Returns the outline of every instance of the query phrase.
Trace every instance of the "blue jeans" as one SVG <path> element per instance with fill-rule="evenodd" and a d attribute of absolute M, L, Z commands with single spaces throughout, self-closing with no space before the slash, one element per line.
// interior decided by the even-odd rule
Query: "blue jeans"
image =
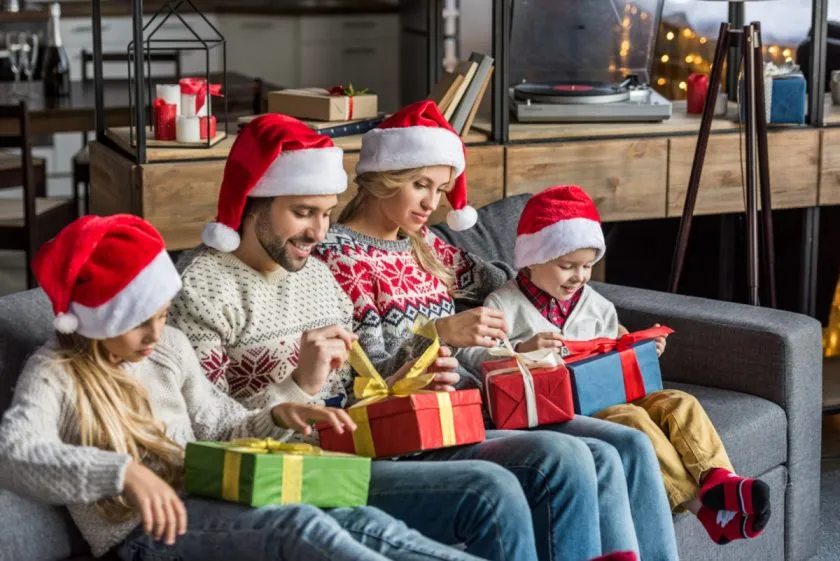
<path fill-rule="evenodd" d="M 238 559 L 253 561 L 384 561 L 391 559 L 410 561 L 474 561 L 475 557 L 437 543 L 406 527 L 403 523 L 372 507 L 344 508 L 326 511 L 307 505 L 271 506 L 255 509 L 240 505 L 191 497 L 184 500 L 188 515 L 188 531 L 177 539 L 173 546 L 166 546 L 147 535 L 139 525 L 115 550 L 122 561 L 173 561 L 187 559 L 200 559 L 204 561 L 230 561 Z"/>
<path fill-rule="evenodd" d="M 499 560 L 533 561 L 537 559 L 534 532 L 528 502 L 515 476 L 507 470 L 492 463 L 472 460 L 443 462 L 413 461 L 416 457 L 405 460 L 376 460 L 372 464 L 368 504 L 379 508 L 438 542 L 446 544 L 465 544 L 467 552 L 484 559 Z"/>
<path fill-rule="evenodd" d="M 644 433 L 619 424 L 584 416 L 576 416 L 571 421 L 562 424 L 540 427 L 536 430 L 549 430 L 583 438 L 592 449 L 594 441 L 602 448 L 606 445 L 616 451 L 626 475 L 630 506 L 642 560 L 647 561 L 674 561 L 678 559 L 678 555 L 672 514 L 665 491 L 656 455 L 650 440 Z"/>
<path fill-rule="evenodd" d="M 594 455 L 583 440 L 553 432 L 488 431 L 486 443 L 430 451 L 421 456 L 426 460 L 447 460 L 480 459 L 495 463 L 507 469 L 517 477 L 530 505 L 536 539 L 538 558 L 543 561 L 586 561 L 607 552 L 602 549 L 602 527 L 606 527 L 615 550 L 638 550 L 627 497 L 626 480 L 617 454 Z M 599 507 L 599 489 L 613 501 L 604 513 Z"/>

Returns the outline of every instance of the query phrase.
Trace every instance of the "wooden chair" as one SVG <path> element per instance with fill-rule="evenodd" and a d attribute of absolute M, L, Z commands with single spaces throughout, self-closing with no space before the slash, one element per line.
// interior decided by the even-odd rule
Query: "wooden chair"
<path fill-rule="evenodd" d="M 72 198 L 38 196 L 35 180 L 36 176 L 31 149 L 31 139 L 28 108 L 25 100 L 16 105 L 0 105 L 0 119 L 16 119 L 19 123 L 19 135 L 0 134 L 0 148 L 20 148 L 19 161 L 23 191 L 22 199 L 0 199 L 0 249 L 24 251 L 26 255 L 27 269 L 26 276 L 28 288 L 33 288 L 36 284 L 29 265 L 36 251 L 41 244 L 53 237 L 64 227 L 78 217 L 79 201 L 77 192 Z"/>
<path fill-rule="evenodd" d="M 84 186 L 85 192 L 85 213 L 89 213 L 89 200 L 90 168 L 88 145 L 89 137 L 85 131 L 82 135 L 83 147 L 72 157 L 72 177 L 74 193 L 77 193 L 80 184 Z M 169 63 L 173 65 L 173 76 L 181 77 L 181 62 L 179 53 L 175 51 L 148 52 L 148 56 L 151 63 Z M 93 51 L 81 50 L 82 67 L 81 78 L 83 82 L 93 82 L 93 75 L 88 73 L 88 66 L 94 62 Z M 120 63 L 128 65 L 128 52 L 102 53 L 103 63 Z"/>

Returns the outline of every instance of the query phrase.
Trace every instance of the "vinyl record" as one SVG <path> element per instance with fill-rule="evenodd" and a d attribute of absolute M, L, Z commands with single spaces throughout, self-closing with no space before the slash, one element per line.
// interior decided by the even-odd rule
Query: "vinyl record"
<path fill-rule="evenodd" d="M 514 87 L 514 95 L 517 100 L 524 101 L 530 100 L 537 103 L 576 104 L 611 103 L 629 100 L 630 95 L 628 90 L 617 85 L 606 84 L 599 82 L 577 82 L 561 81 L 559 82 L 527 83 L 519 84 Z"/>

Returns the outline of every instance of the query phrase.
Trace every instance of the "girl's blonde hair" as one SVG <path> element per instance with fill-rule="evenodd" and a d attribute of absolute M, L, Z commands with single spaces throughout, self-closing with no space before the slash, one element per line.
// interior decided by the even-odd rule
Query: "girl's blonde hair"
<path fill-rule="evenodd" d="M 101 342 L 73 334 L 68 335 L 59 333 L 59 360 L 72 379 L 76 392 L 76 407 L 81 445 L 127 454 L 135 461 L 146 464 L 167 482 L 177 488 L 181 482 L 183 448 L 166 435 L 164 424 L 153 418 L 147 391 L 137 380 L 109 361 Z M 97 506 L 103 516 L 112 523 L 129 520 L 135 511 L 122 497 L 98 500 Z"/>
<path fill-rule="evenodd" d="M 359 213 L 366 203 L 372 199 L 388 199 L 397 195 L 402 188 L 419 180 L 425 173 L 426 167 L 405 170 L 372 172 L 367 172 L 356 176 L 354 180 L 358 187 L 358 191 L 341 212 L 338 218 L 338 223 L 346 223 Z M 423 269 L 443 282 L 451 294 L 455 295 L 457 291 L 455 275 L 451 269 L 444 265 L 418 232 L 407 232 L 400 229 L 400 233 L 408 238 L 411 242 L 413 253 Z"/>

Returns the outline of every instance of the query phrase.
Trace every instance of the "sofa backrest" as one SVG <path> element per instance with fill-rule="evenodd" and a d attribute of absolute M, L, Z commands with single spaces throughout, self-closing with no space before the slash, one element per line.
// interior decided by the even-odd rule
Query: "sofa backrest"
<path fill-rule="evenodd" d="M 65 559 L 86 553 L 88 548 L 69 516 L 65 508 L 51 506 L 17 495 L 0 487 L 0 541 L 3 557 L 23 561 L 42 561 Z M 0 298 L 0 416 L 9 408 L 17 379 L 28 356 L 44 343 L 51 334 L 53 313 L 49 301 L 43 291 L 36 289 L 7 296 Z"/>

